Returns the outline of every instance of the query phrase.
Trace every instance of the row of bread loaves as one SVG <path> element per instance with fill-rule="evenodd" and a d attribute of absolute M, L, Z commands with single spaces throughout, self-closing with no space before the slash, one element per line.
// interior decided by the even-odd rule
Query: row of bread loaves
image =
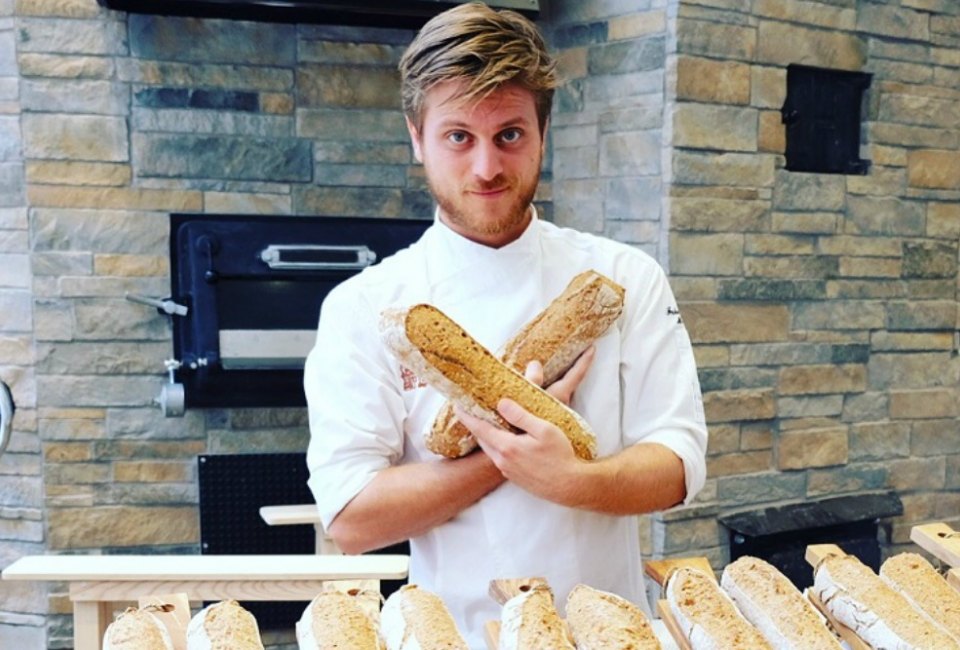
<path fill-rule="evenodd" d="M 264 650 L 259 630 L 255 617 L 233 600 L 226 600 L 206 607 L 191 619 L 186 631 L 186 650 Z M 104 635 L 103 650 L 172 650 L 176 647 L 169 631 L 157 615 L 163 608 L 151 605 L 140 609 L 129 608 L 109 625 Z"/>

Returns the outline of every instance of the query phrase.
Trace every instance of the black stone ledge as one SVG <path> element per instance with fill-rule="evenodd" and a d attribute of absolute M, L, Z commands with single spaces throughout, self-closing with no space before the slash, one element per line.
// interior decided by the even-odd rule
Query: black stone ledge
<path fill-rule="evenodd" d="M 903 505 L 896 493 L 886 492 L 844 496 L 768 507 L 760 509 L 720 515 L 718 521 L 733 531 L 748 537 L 756 537 L 872 520 L 901 515 L 903 511 Z"/>

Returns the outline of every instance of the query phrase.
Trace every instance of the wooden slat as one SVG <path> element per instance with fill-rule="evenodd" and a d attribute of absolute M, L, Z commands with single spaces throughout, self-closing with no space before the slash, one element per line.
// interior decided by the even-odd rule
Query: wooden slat
<path fill-rule="evenodd" d="M 678 646 L 682 650 L 692 650 L 690 643 L 681 629 L 669 607 L 669 603 L 662 599 L 657 601 L 657 610 L 661 619 Z"/>
<path fill-rule="evenodd" d="M 494 620 L 487 622 L 484 628 L 485 638 L 488 650 L 499 650 L 499 642 L 500 622 Z"/>
<path fill-rule="evenodd" d="M 852 630 L 834 618 L 832 614 L 813 592 L 809 590 L 807 597 L 814 605 L 827 619 L 831 625 L 852 650 L 872 650 L 872 647 L 862 639 Z"/>
<path fill-rule="evenodd" d="M 322 555 L 117 555 L 92 556 L 51 555 L 47 556 L 26 556 L 16 561 L 3 571 L 2 578 L 8 580 L 138 582 L 279 582 L 374 579 L 403 579 L 408 573 L 409 557 L 402 555 L 364 555 L 360 556 Z M 167 593 L 183 591 L 170 588 Z"/>
<path fill-rule="evenodd" d="M 959 591 L 960 591 L 960 568 L 955 568 L 948 571 L 947 575 L 947 579 L 948 583 Z"/>
<path fill-rule="evenodd" d="M 325 588 L 325 581 L 318 580 L 264 581 L 200 581 L 180 580 L 176 581 L 98 581 L 72 582 L 69 589 L 70 599 L 76 603 L 108 601 L 119 602 L 134 601 L 141 597 L 174 592 L 184 593 L 192 601 L 229 599 L 259 601 L 309 601 Z"/>
<path fill-rule="evenodd" d="M 697 569 L 705 573 L 716 581 L 716 576 L 709 562 L 706 557 L 692 557 L 688 558 L 680 558 L 653 560 L 647 560 L 645 563 L 645 573 L 650 577 L 659 585 L 663 587 L 672 572 L 681 567 L 687 567 Z"/>
<path fill-rule="evenodd" d="M 304 504 L 300 505 L 286 505 L 264 506 L 259 509 L 259 513 L 264 522 L 271 526 L 284 525 L 316 525 L 321 523 L 317 506 L 313 504 Z"/>
<path fill-rule="evenodd" d="M 960 533 L 943 523 L 933 523 L 924 525 L 912 526 L 910 539 L 922 548 L 952 567 L 960 567 Z"/>
<path fill-rule="evenodd" d="M 811 566 L 815 570 L 824 559 L 829 556 L 834 555 L 842 556 L 847 554 L 839 546 L 832 544 L 818 544 L 816 545 L 808 545 L 805 554 L 805 559 Z"/>

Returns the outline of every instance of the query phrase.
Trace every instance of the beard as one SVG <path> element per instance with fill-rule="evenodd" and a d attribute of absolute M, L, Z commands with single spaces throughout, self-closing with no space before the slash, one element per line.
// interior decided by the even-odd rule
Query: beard
<path fill-rule="evenodd" d="M 499 176 L 488 182 L 475 182 L 465 187 L 443 184 L 431 171 L 429 165 L 425 166 L 428 187 L 439 207 L 442 220 L 455 231 L 469 239 L 486 240 L 514 232 L 518 238 L 531 217 L 529 208 L 535 195 L 539 181 L 539 163 L 535 168 L 537 172 L 532 178 Z M 504 189 L 507 194 L 492 204 L 484 205 L 485 201 L 472 196 L 471 192 L 496 190 Z M 505 244 L 513 240 L 507 240 L 499 245 Z"/>

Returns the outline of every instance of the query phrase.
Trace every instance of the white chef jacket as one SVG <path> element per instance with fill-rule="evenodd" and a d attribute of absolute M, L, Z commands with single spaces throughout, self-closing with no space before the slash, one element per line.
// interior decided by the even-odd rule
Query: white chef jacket
<path fill-rule="evenodd" d="M 322 305 L 316 345 L 307 359 L 304 377 L 312 432 L 307 457 L 310 484 L 324 527 L 383 469 L 391 465 L 437 460 L 422 442 L 445 398 L 404 369 L 381 342 L 376 323 L 383 308 L 427 302 L 438 307 L 494 352 L 558 295 L 576 274 L 592 268 L 626 287 L 624 313 L 596 344 L 596 357 L 570 404 L 594 428 L 601 458 L 637 442 L 658 442 L 673 450 L 684 461 L 687 502 L 704 486 L 707 436 L 700 392 L 690 341 L 661 267 L 644 252 L 613 241 L 556 226 L 535 218 L 519 239 L 497 250 L 469 241 L 436 220 L 417 243 L 336 286 Z M 490 579 L 546 576 L 561 608 L 569 591 L 579 582 L 619 594 L 646 609 L 637 519 L 568 508 L 537 498 L 508 481 L 448 522 L 411 541 L 410 581 L 441 595 L 472 649 L 484 649 L 483 630 L 486 621 L 499 619 L 499 607 L 487 594 Z"/>

